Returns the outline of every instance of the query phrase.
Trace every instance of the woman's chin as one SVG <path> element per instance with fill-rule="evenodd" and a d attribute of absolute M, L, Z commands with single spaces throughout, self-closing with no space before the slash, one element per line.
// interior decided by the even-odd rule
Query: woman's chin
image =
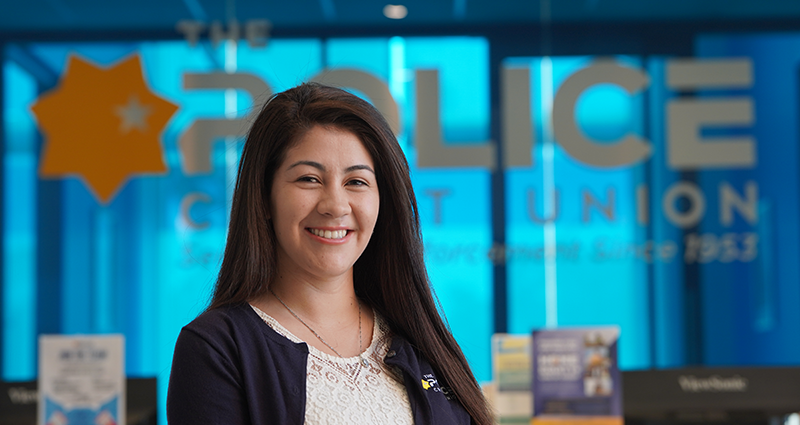
<path fill-rule="evenodd" d="M 313 275 L 326 280 L 333 280 L 339 278 L 348 276 L 352 274 L 352 263 L 346 262 L 339 264 L 326 264 L 325 266 L 315 267 L 309 271 Z"/>

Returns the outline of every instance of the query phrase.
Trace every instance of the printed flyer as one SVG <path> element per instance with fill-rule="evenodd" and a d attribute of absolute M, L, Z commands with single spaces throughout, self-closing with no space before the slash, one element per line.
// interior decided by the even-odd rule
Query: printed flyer
<path fill-rule="evenodd" d="M 496 393 L 493 400 L 499 423 L 503 425 L 522 424 L 529 424 L 532 416 L 531 381 L 531 337 L 528 333 L 524 335 L 494 334 L 492 340 L 493 373 L 496 383 Z"/>
<path fill-rule="evenodd" d="M 532 355 L 533 425 L 570 425 L 579 423 L 597 425 L 623 425 L 621 376 L 617 363 L 619 329 L 615 327 L 602 328 L 590 328 L 534 331 L 532 341 Z"/>
<path fill-rule="evenodd" d="M 39 340 L 40 357 L 39 366 L 39 403 L 37 425 L 125 425 L 125 397 L 124 340 L 121 335 L 81 336 L 42 335 Z"/>

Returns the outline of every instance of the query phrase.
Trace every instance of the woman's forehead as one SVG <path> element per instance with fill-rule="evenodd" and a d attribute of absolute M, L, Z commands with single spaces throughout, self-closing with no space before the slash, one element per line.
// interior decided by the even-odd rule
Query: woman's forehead
<path fill-rule="evenodd" d="M 315 126 L 303 134 L 288 148 L 281 164 L 281 168 L 288 168 L 294 166 L 297 161 L 315 162 L 325 167 L 329 166 L 348 167 L 355 165 L 367 165 L 374 170 L 374 162 L 372 156 L 361 139 L 354 133 L 338 127 L 326 126 Z"/>

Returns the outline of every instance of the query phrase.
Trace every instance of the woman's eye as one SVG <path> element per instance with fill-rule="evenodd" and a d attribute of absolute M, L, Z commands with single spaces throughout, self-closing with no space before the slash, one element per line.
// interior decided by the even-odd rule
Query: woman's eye
<path fill-rule="evenodd" d="M 298 179 L 299 182 L 303 182 L 316 183 L 320 181 L 315 177 L 311 176 L 310 176 L 303 176 Z"/>
<path fill-rule="evenodd" d="M 355 186 L 368 186 L 368 183 L 362 180 L 352 180 L 348 182 L 348 185 Z"/>

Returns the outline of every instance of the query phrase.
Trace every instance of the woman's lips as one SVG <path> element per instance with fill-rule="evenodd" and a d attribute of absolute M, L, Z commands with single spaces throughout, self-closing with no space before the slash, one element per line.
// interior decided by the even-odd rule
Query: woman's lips
<path fill-rule="evenodd" d="M 346 229 L 330 230 L 313 228 L 307 228 L 308 231 L 316 236 L 326 239 L 337 240 L 345 238 L 350 231 Z"/>

